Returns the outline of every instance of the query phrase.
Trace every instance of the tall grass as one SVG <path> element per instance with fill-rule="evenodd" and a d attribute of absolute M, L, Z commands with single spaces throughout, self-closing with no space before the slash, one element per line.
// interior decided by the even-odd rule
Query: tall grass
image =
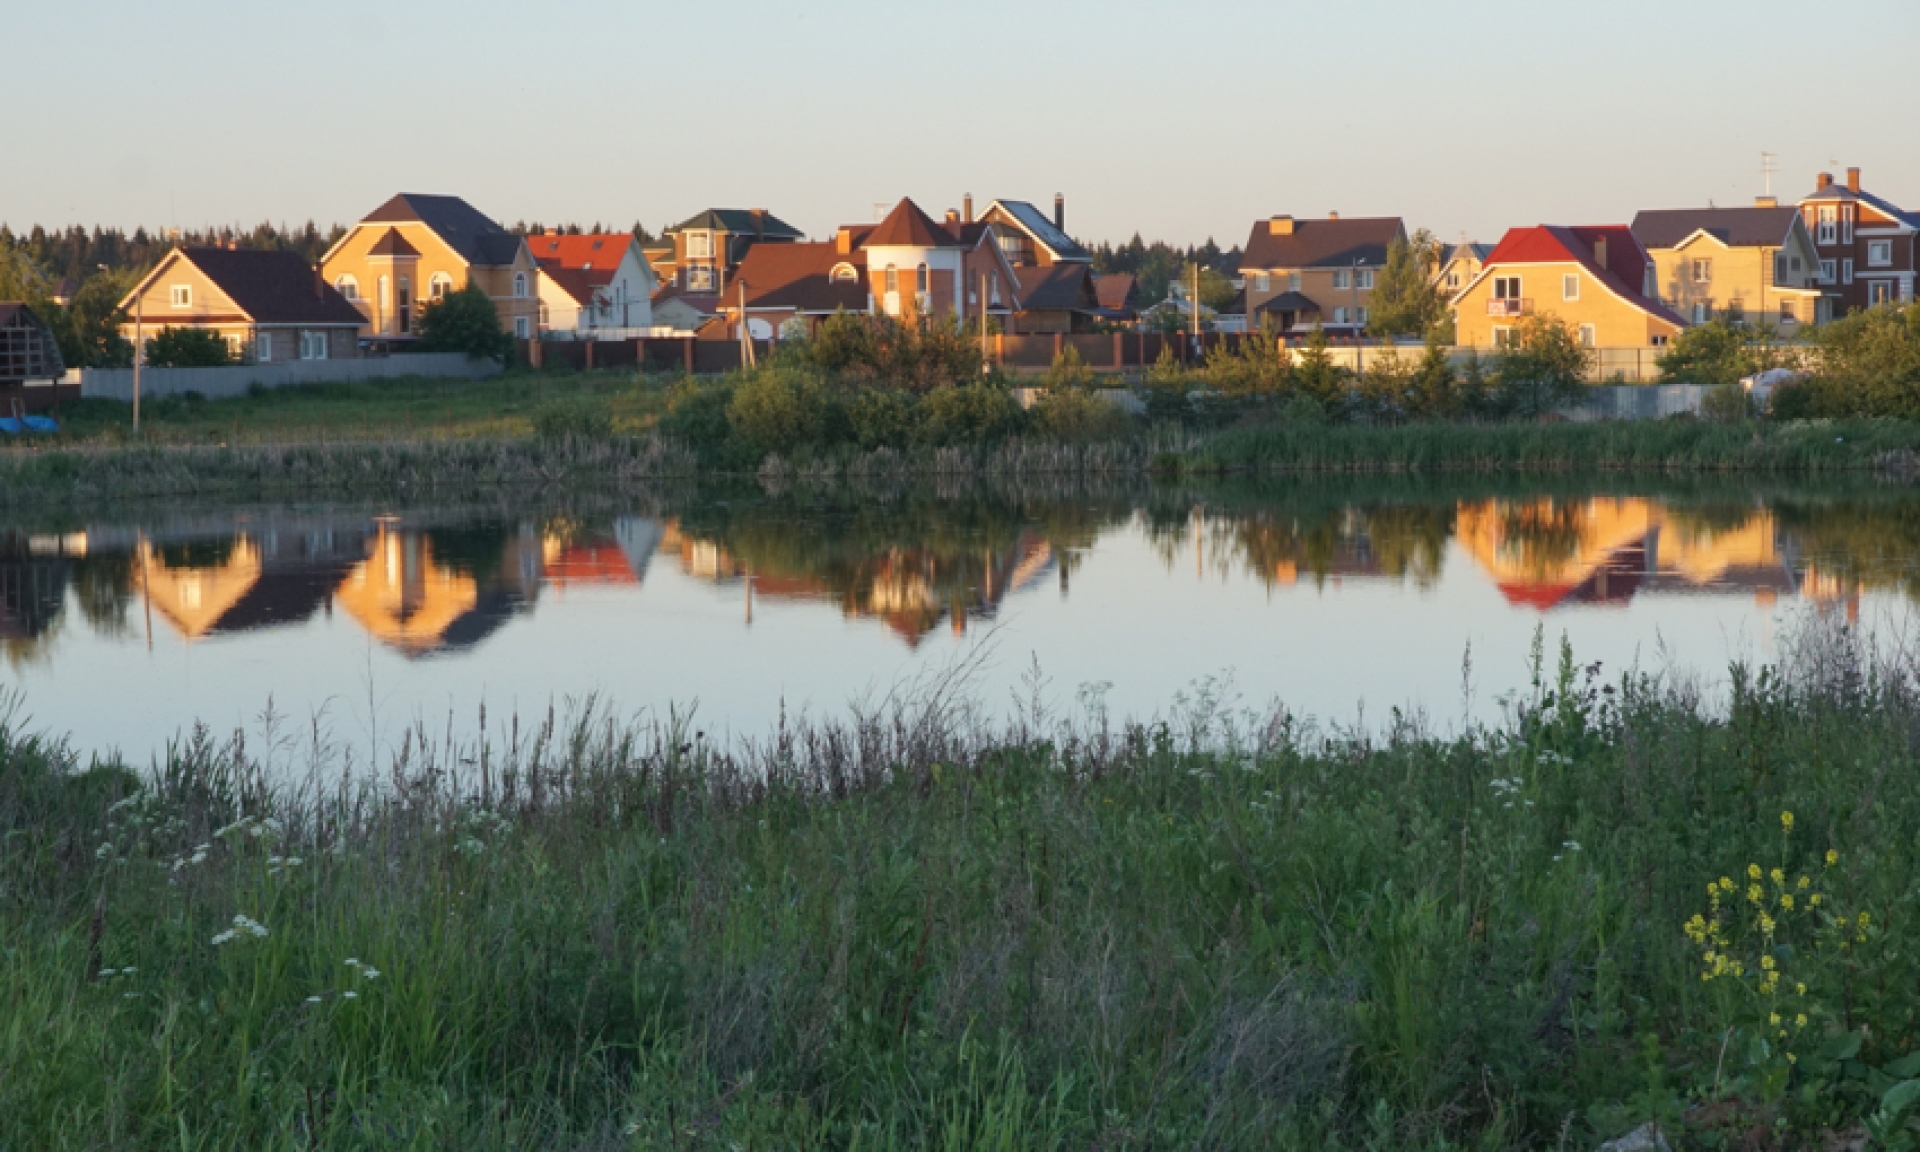
<path fill-rule="evenodd" d="M 1680 680 L 1542 664 L 1507 724 L 1440 737 L 1401 719 L 1377 734 L 1322 729 L 1283 712 L 1249 713 L 1206 686 L 1151 723 L 1114 722 L 1091 696 L 1061 716 L 1036 692 L 1011 719 L 991 720 L 967 702 L 963 676 L 924 684 L 842 721 L 784 725 L 760 739 L 722 745 L 682 715 L 623 722 L 592 702 L 471 744 L 416 728 L 373 777 L 320 727 L 185 737 L 144 773 L 91 764 L 8 718 L 0 739 L 0 1146 L 169 1148 L 1582 1148 L 1644 1122 L 1813 1134 L 1859 1121 L 1915 1042 L 1920 976 L 1911 952 L 1920 846 L 1920 676 L 1907 658 L 1874 659 L 1844 626 L 1805 631 L 1783 668 L 1739 671 L 1717 706 Z M 1811 859 L 1831 906 L 1873 911 L 1848 951 L 1792 962 L 1815 1008 L 1793 1068 L 1754 1043 L 1748 1001 L 1730 982 L 1708 983 L 1683 927 L 1716 877 L 1787 857 Z"/>

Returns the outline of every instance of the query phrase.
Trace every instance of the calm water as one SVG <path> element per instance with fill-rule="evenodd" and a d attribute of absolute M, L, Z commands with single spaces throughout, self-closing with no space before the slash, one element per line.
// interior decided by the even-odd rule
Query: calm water
<path fill-rule="evenodd" d="M 254 730 L 266 705 L 299 722 L 320 714 L 337 738 L 373 742 L 419 716 L 470 732 L 483 702 L 494 719 L 597 692 L 625 711 L 696 703 L 707 729 L 759 734 L 785 710 L 833 713 L 969 655 L 984 655 L 973 689 L 991 706 L 1009 700 L 1036 663 L 1057 705 L 1098 684 L 1116 714 L 1150 715 L 1209 680 L 1229 681 L 1247 706 L 1275 700 L 1337 722 L 1417 706 L 1441 723 L 1496 712 L 1498 695 L 1523 684 L 1532 633 L 1567 634 L 1582 661 L 1690 668 L 1714 677 L 1730 658 L 1771 656 L 1782 623 L 1808 608 L 1881 621 L 1902 617 L 1920 585 L 1920 492 L 1894 487 L 1496 485 L 1427 481 L 1100 490 L 999 488 L 769 495 L 753 487 L 688 490 L 560 506 L 143 508 L 74 522 L 0 523 L 0 643 L 33 721 L 90 749 L 119 748 L 142 759 L 193 720 Z M 1462 695 L 1462 656 L 1472 645 L 1474 696 Z"/>

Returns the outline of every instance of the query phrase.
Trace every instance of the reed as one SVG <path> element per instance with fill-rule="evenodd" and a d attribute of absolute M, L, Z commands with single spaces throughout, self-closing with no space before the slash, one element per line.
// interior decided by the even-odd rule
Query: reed
<path fill-rule="evenodd" d="M 593 701 L 523 723 L 480 720 L 481 741 L 416 726 L 375 766 L 316 722 L 292 730 L 271 715 L 229 740 L 195 729 L 142 771 L 79 759 L 10 715 L 0 742 L 0 1146 L 144 1148 L 1440 1148 L 1587 1147 L 1650 1120 L 1702 1145 L 1758 1128 L 1802 1147 L 1862 1123 L 1905 1125 L 1881 1095 L 1913 1070 L 1920 1005 L 1913 878 L 1920 866 L 1920 664 L 1818 620 L 1791 638 L 1779 667 L 1736 670 L 1726 690 L 1708 695 L 1684 678 L 1543 660 L 1505 723 L 1442 735 L 1403 717 L 1377 733 L 1326 728 L 1202 685 L 1162 717 L 1123 723 L 1089 697 L 1061 711 L 1042 682 L 1012 715 L 992 717 L 971 703 L 964 667 L 911 686 L 852 714 L 722 743 L 683 713 L 623 720 Z M 1797 994 L 1780 1029 L 1753 978 L 1705 979 L 1693 918 L 1750 864 L 1786 871 L 1755 886 L 1801 896 L 1774 931 Z"/>

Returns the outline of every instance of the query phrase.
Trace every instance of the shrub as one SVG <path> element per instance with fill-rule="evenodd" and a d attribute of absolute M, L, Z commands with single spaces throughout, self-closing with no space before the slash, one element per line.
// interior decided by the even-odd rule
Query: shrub
<path fill-rule="evenodd" d="M 1008 390 L 989 381 L 938 387 L 921 399 L 918 406 L 919 437 L 924 442 L 937 445 L 981 442 L 1005 437 L 1020 431 L 1026 416 Z"/>
<path fill-rule="evenodd" d="M 1706 418 L 1721 423 L 1736 423 L 1747 419 L 1751 414 L 1750 397 L 1737 378 L 1714 385 L 1707 391 L 1702 400 L 1701 414 Z"/>
<path fill-rule="evenodd" d="M 461 352 L 474 359 L 491 359 L 504 365 L 512 356 L 515 348 L 514 338 L 501 327 L 497 310 L 483 289 L 472 283 L 430 304 L 423 311 L 418 325 L 419 345 L 425 351 Z"/>
<path fill-rule="evenodd" d="M 233 362 L 225 339 L 211 330 L 167 327 L 146 342 L 144 361 L 150 367 L 215 367 L 228 365 Z"/>
<path fill-rule="evenodd" d="M 1516 330 L 1517 343 L 1500 351 L 1496 371 L 1507 409 L 1524 418 L 1538 418 L 1580 397 L 1592 355 L 1569 324 L 1545 314 L 1524 318 Z"/>
<path fill-rule="evenodd" d="M 1736 382 L 1742 378 L 1772 366 L 1772 359 L 1764 346 L 1765 332 L 1759 329 L 1734 325 L 1723 317 L 1690 327 L 1677 335 L 1659 360 L 1662 383 L 1690 383 L 1709 387 Z"/>
<path fill-rule="evenodd" d="M 1072 388 L 1090 388 L 1094 380 L 1093 372 L 1086 364 L 1075 346 L 1068 343 L 1054 358 L 1042 381 L 1042 387 L 1050 391 Z"/>
<path fill-rule="evenodd" d="M 606 405 L 595 398 L 584 396 L 550 399 L 536 407 L 530 415 L 536 435 L 543 440 L 602 439 L 610 435 L 612 430 L 611 414 Z"/>
<path fill-rule="evenodd" d="M 724 444 L 729 436 L 728 408 L 735 387 L 731 381 L 709 382 L 686 379 L 675 383 L 668 391 L 666 414 L 661 418 L 660 431 L 698 448 L 712 448 Z"/>
<path fill-rule="evenodd" d="M 819 444 L 838 438 L 830 434 L 836 422 L 829 411 L 838 404 L 817 374 L 798 366 L 777 364 L 749 373 L 735 389 L 726 409 L 726 422 L 737 441 L 757 455 L 788 452 L 803 444 Z"/>
<path fill-rule="evenodd" d="M 1048 390 L 1028 413 L 1031 429 L 1037 436 L 1068 441 L 1112 439 L 1125 434 L 1129 424 L 1127 414 L 1109 399 L 1083 389 Z"/>
<path fill-rule="evenodd" d="M 916 406 L 911 396 L 898 390 L 871 388 L 860 390 L 845 404 L 850 436 L 863 449 L 903 445 L 912 439 L 916 416 Z"/>

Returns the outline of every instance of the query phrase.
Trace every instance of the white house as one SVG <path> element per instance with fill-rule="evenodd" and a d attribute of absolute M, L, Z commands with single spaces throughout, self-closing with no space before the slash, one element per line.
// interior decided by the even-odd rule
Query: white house
<path fill-rule="evenodd" d="M 605 333 L 653 328 L 652 296 L 658 281 L 637 240 L 631 233 L 561 235 L 549 233 L 527 238 L 528 246 L 539 266 L 540 327 L 543 332 Z"/>

